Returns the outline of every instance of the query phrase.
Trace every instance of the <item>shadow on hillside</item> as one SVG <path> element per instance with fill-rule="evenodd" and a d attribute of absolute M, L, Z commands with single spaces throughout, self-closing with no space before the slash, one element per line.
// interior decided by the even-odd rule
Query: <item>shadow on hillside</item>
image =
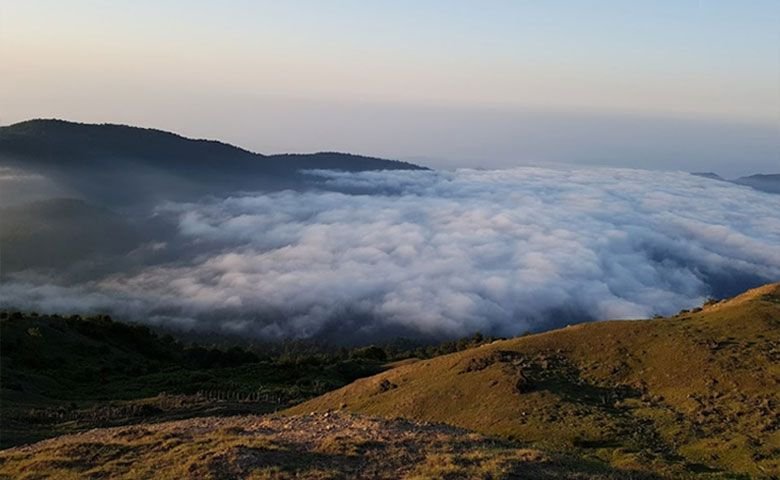
<path fill-rule="evenodd" d="M 575 462 L 553 462 L 526 464 L 519 465 L 506 475 L 505 479 L 544 480 L 575 479 L 614 480 L 661 480 L 665 478 L 656 474 L 631 470 L 620 470 L 604 467 L 599 464 L 590 464 L 582 460 Z"/>
<path fill-rule="evenodd" d="M 326 453 L 303 450 L 301 446 L 294 443 L 280 442 L 274 442 L 273 448 L 241 446 L 236 447 L 223 454 L 217 455 L 203 463 L 194 464 L 188 473 L 194 477 L 209 478 L 244 478 L 248 476 L 273 472 L 283 472 L 292 478 L 308 478 L 326 473 L 354 476 L 361 473 L 361 458 L 357 456 L 332 453 Z"/>

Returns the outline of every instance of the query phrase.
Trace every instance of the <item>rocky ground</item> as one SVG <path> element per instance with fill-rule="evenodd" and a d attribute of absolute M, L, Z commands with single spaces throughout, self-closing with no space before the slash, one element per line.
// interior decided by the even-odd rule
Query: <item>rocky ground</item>
<path fill-rule="evenodd" d="M 328 412 L 299 416 L 246 416 L 201 418 L 172 422 L 101 429 L 61 437 L 0 452 L 0 478 L 28 479 L 51 478 L 214 479 L 242 478 L 263 479 L 311 478 L 316 479 L 366 478 L 389 479 L 467 478 L 580 479 L 636 479 L 652 477 L 607 469 L 566 458 L 554 456 L 444 425 L 397 420 L 386 420 L 341 413 Z"/>

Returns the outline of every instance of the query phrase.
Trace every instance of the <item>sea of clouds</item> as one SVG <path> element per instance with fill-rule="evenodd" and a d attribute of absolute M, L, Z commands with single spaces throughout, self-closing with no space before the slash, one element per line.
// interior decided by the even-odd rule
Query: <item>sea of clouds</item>
<path fill-rule="evenodd" d="M 780 196 L 684 173 L 618 169 L 573 169 L 518 168 L 509 170 L 405 171 L 353 173 L 313 171 L 311 190 L 248 194 L 193 203 L 159 205 L 155 213 L 176 222 L 176 238 L 158 239 L 143 248 L 171 250 L 165 259 L 128 272 L 116 272 L 88 282 L 67 285 L 38 282 L 25 275 L 0 285 L 0 294 L 13 304 L 49 311 L 108 311 L 138 320 L 194 328 L 207 328 L 265 338 L 293 337 L 370 338 L 397 335 L 452 337 L 477 331 L 510 336 L 587 320 L 648 317 L 698 305 L 709 296 L 722 297 L 762 283 L 780 280 Z"/>

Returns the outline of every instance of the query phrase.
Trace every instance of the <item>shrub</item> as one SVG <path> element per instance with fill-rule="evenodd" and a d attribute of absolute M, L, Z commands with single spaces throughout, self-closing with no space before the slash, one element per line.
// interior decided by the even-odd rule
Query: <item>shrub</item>
<path fill-rule="evenodd" d="M 351 351 L 351 357 L 356 359 L 360 359 L 382 361 L 387 361 L 387 356 L 386 352 L 381 348 L 373 345 L 361 348 Z"/>

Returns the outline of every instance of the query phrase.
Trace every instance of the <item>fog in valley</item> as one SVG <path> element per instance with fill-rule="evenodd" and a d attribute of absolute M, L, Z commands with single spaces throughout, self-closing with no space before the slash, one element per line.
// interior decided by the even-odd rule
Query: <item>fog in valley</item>
<path fill-rule="evenodd" d="M 339 172 L 332 170 L 307 170 L 293 188 L 241 190 L 213 195 L 177 195 L 178 180 L 163 191 L 173 200 L 110 203 L 72 185 L 100 181 L 87 175 L 74 184 L 15 167 L 0 170 L 2 266 L 0 307 L 62 313 L 110 313 L 120 318 L 172 328 L 248 336 L 261 339 L 302 338 L 359 341 L 395 337 L 444 338 L 479 332 L 508 336 L 584 321 L 664 315 L 700 305 L 707 297 L 722 297 L 780 278 L 780 196 L 689 173 L 606 168 L 554 169 L 531 167 L 497 170 Z"/>

